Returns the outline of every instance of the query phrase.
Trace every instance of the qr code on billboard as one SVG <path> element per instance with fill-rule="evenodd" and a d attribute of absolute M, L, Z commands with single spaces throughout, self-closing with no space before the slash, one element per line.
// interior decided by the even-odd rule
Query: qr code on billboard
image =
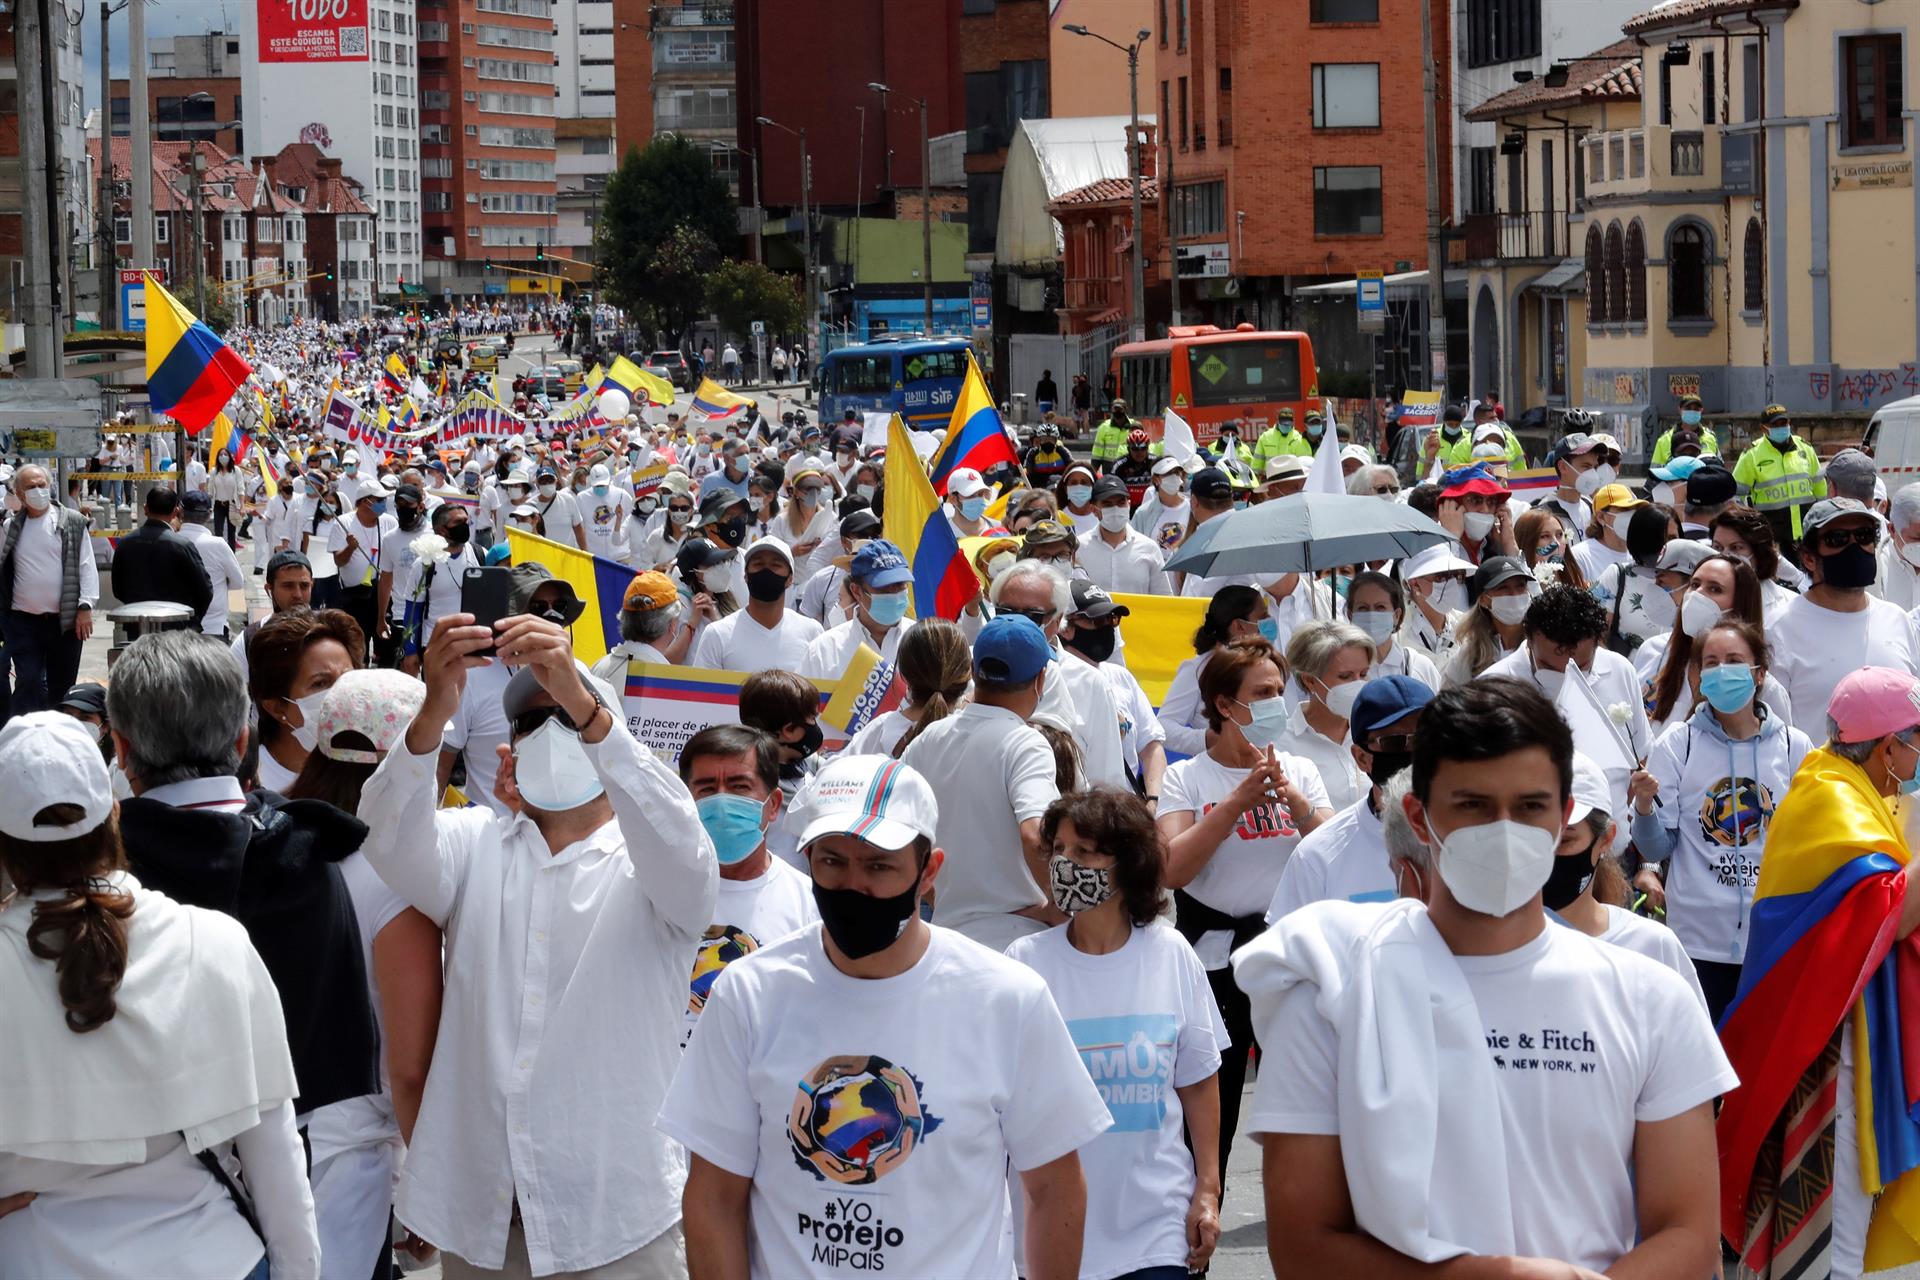
<path fill-rule="evenodd" d="M 363 55 L 367 53 L 367 29 L 362 27 L 339 28 L 339 47 L 338 51 L 341 56 L 354 55 Z"/>

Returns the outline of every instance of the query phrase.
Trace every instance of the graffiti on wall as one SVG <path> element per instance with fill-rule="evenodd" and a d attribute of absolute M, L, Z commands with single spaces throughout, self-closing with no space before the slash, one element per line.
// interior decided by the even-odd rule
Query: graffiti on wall
<path fill-rule="evenodd" d="M 1865 408 L 1876 407 L 1889 401 L 1920 394 L 1920 367 L 1913 362 L 1903 362 L 1899 367 L 1887 369 L 1827 372 L 1822 370 L 1810 370 L 1807 375 L 1809 395 L 1817 402 L 1825 402 L 1830 395 L 1836 408 Z"/>

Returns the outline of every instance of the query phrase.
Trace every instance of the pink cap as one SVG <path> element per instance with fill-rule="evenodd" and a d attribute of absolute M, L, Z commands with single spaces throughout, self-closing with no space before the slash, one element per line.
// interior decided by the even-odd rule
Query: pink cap
<path fill-rule="evenodd" d="M 1837 741 L 1848 743 L 1866 742 L 1920 726 L 1920 681 L 1904 671 L 1870 666 L 1848 673 L 1837 685 L 1830 699 L 1827 710 L 1836 727 Z"/>

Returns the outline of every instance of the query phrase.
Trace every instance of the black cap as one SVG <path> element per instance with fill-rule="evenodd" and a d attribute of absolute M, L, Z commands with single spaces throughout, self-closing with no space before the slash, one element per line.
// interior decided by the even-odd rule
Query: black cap
<path fill-rule="evenodd" d="M 723 562 L 729 558 L 727 552 L 704 538 L 694 537 L 686 540 L 676 554 L 675 564 L 683 580 L 689 581 L 692 573 Z"/>
<path fill-rule="evenodd" d="M 1456 403 L 1450 403 L 1444 408 L 1443 417 L 1444 421 L 1457 423 L 1464 421 L 1465 414 L 1463 407 Z"/>
<path fill-rule="evenodd" d="M 182 496 L 180 502 L 183 513 L 190 515 L 204 515 L 212 512 L 213 504 L 210 494 L 201 490 L 191 490 Z"/>
<path fill-rule="evenodd" d="M 567 625 L 571 625 L 584 611 L 585 605 L 569 581 L 557 578 L 542 564 L 530 561 L 514 565 L 511 570 L 512 579 L 508 606 L 515 615 L 528 612 L 534 595 L 544 586 L 551 583 L 564 589 L 564 597 L 559 607 Z"/>
<path fill-rule="evenodd" d="M 419 504 L 425 500 L 420 487 L 410 483 L 403 483 L 396 488 L 394 496 L 398 500 L 404 500 Z"/>
<path fill-rule="evenodd" d="M 722 486 L 709 490 L 701 499 L 699 505 L 699 517 L 702 523 L 711 523 L 724 519 L 727 511 L 736 506 L 744 506 L 748 501 L 729 488 Z"/>
<path fill-rule="evenodd" d="M 1516 578 L 1533 578 L 1532 574 L 1520 557 L 1494 556 L 1483 561 L 1468 580 L 1468 592 L 1470 600 L 1476 601 L 1485 592 Z"/>
<path fill-rule="evenodd" d="M 93 682 L 83 682 L 70 688 L 55 709 L 78 711 L 83 714 L 96 715 L 105 718 L 107 714 L 105 685 Z"/>
<path fill-rule="evenodd" d="M 1674 429 L 1670 436 L 1669 447 L 1672 456 L 1699 456 L 1702 446 L 1699 433 L 1691 428 L 1682 426 Z"/>
<path fill-rule="evenodd" d="M 1130 615 L 1130 608 L 1115 601 L 1104 589 L 1085 579 L 1076 579 L 1072 582 L 1073 612 L 1097 620 L 1112 616 L 1124 617 Z"/>
<path fill-rule="evenodd" d="M 291 550 L 283 550 L 273 554 L 268 561 L 265 572 L 266 579 L 270 583 L 277 572 L 284 568 L 295 567 L 305 570 L 311 575 L 311 561 L 302 553 Z"/>
<path fill-rule="evenodd" d="M 882 521 L 871 509 L 863 508 L 852 512 L 841 520 L 839 528 L 840 535 L 843 541 L 852 538 L 870 538 L 879 535 L 882 527 Z"/>
<path fill-rule="evenodd" d="M 1688 506 L 1699 508 L 1719 505 L 1733 500 L 1737 492 L 1737 486 L 1733 476 L 1722 461 L 1716 458 L 1708 458 L 1687 478 L 1686 497 Z"/>
<path fill-rule="evenodd" d="M 1110 497 L 1131 497 L 1126 482 L 1115 476 L 1108 475 L 1097 480 L 1093 487 L 1091 500 L 1095 505 Z"/>
<path fill-rule="evenodd" d="M 1232 496 L 1232 482 L 1225 471 L 1217 467 L 1207 467 L 1195 473 L 1189 487 L 1193 497 L 1213 502 L 1231 501 Z"/>

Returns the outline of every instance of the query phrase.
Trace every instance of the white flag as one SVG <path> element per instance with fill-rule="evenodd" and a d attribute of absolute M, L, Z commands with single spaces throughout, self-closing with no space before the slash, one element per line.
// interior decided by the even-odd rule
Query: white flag
<path fill-rule="evenodd" d="M 1347 488 L 1341 462 L 1337 429 L 1329 422 L 1316 452 L 1304 490 L 1311 493 L 1346 494 Z"/>
<path fill-rule="evenodd" d="M 1163 443 L 1166 455 L 1184 464 L 1194 458 L 1197 452 L 1196 442 L 1191 428 L 1175 410 L 1169 407 L 1164 412 L 1163 433 Z"/>
<path fill-rule="evenodd" d="M 1627 729 L 1616 717 L 1623 713 L 1630 717 L 1631 709 L 1622 704 L 1617 709 L 1603 706 L 1597 694 L 1577 664 L 1570 663 L 1560 690 L 1554 701 L 1557 708 L 1571 730 L 1576 750 L 1592 759 L 1607 777 L 1615 806 L 1611 813 L 1626 813 L 1627 785 L 1637 763 Z"/>

